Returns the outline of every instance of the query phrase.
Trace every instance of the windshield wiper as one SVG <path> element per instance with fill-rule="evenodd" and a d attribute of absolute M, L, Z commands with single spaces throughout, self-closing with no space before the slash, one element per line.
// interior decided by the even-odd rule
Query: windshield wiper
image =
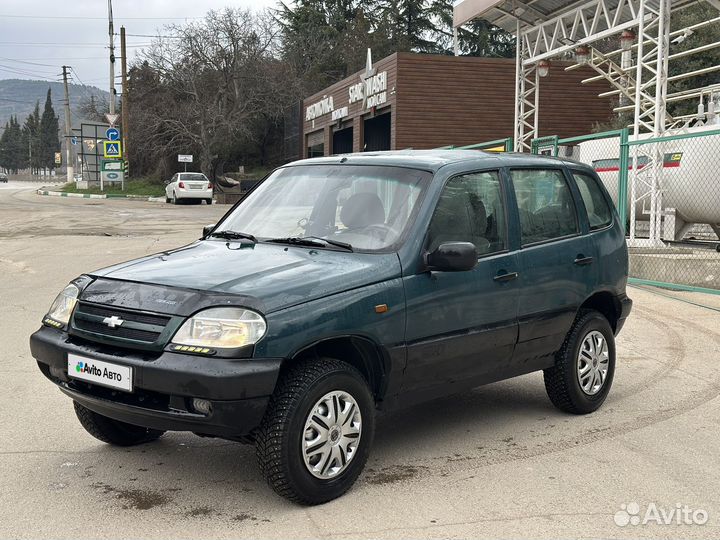
<path fill-rule="evenodd" d="M 254 235 L 237 231 L 227 230 L 222 231 L 213 232 L 207 236 L 210 237 L 214 237 L 232 240 L 243 239 L 251 240 L 253 243 L 257 243 L 257 239 Z"/>
<path fill-rule="evenodd" d="M 351 244 L 334 240 L 313 236 L 308 236 L 306 237 L 298 237 L 276 238 L 268 240 L 266 241 L 273 243 L 281 243 L 295 245 L 315 247 L 324 247 L 331 246 L 340 248 L 349 251 L 353 251 Z"/>

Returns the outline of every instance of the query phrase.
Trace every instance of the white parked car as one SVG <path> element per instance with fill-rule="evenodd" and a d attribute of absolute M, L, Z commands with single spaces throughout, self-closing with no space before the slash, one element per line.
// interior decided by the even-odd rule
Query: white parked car
<path fill-rule="evenodd" d="M 212 204 L 213 190 L 213 186 L 205 175 L 201 173 L 191 172 L 181 172 L 174 175 L 166 184 L 166 203 L 179 204 L 180 201 L 189 200 L 200 202 L 205 200 L 207 204 Z"/>

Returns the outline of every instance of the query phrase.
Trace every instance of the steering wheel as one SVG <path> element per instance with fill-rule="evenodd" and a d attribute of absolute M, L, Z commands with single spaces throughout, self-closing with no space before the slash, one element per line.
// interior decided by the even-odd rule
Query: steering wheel
<path fill-rule="evenodd" d="M 367 231 L 371 233 L 380 233 L 373 235 L 382 240 L 385 240 L 389 233 L 393 232 L 394 230 L 393 228 L 384 224 L 374 224 L 363 228 L 363 230 Z"/>

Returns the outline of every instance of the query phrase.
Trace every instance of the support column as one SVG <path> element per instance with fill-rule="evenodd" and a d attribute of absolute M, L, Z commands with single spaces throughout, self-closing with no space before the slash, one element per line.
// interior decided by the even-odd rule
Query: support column
<path fill-rule="evenodd" d="M 364 143 L 364 118 L 360 115 L 353 118 L 353 152 L 362 152 Z"/>
<path fill-rule="evenodd" d="M 323 131 L 324 147 L 324 155 L 329 156 L 333 154 L 332 141 L 333 143 L 332 130 L 332 126 L 326 126 Z"/>

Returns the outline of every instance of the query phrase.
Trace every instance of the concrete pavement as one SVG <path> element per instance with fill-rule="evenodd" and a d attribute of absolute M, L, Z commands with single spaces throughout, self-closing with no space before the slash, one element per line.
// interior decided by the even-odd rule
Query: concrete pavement
<path fill-rule="evenodd" d="M 156 443 L 128 449 L 111 448 L 85 434 L 73 414 L 71 402 L 42 377 L 28 351 L 28 336 L 37 328 L 52 299 L 69 280 L 86 271 L 189 242 L 199 236 L 202 226 L 216 221 L 228 206 L 174 206 L 132 201 L 39 197 L 30 185 L 0 185 L 0 327 L 5 349 L 0 361 L 0 538 L 307 538 L 316 537 L 361 538 L 623 538 L 652 537 L 701 538 L 720 537 L 720 398 L 720 312 L 633 288 L 635 309 L 618 341 L 618 365 L 613 390 L 601 411 L 581 418 L 556 411 L 546 397 L 541 374 L 533 374 L 418 406 L 379 420 L 378 431 L 366 472 L 346 496 L 320 507 L 302 508 L 279 498 L 265 485 L 256 468 L 253 447 L 181 433 L 168 434 Z M 708 513 L 707 524 L 624 524 L 633 517 L 643 518 L 651 504 L 668 514 L 679 506 Z M 695 303 L 711 305 L 702 295 L 684 295 Z"/>

